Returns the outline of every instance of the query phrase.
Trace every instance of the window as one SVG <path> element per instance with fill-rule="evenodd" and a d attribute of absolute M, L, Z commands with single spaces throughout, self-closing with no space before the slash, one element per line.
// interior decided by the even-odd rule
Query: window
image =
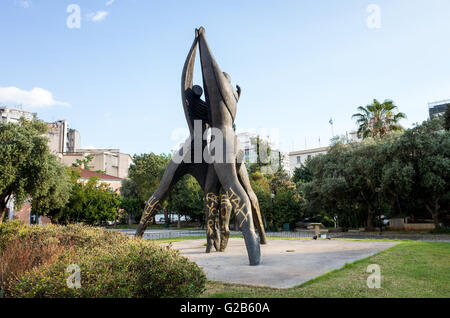
<path fill-rule="evenodd" d="M 301 156 L 297 156 L 296 159 L 297 157 L 297 164 L 300 164 L 301 162 Z"/>
<path fill-rule="evenodd" d="M 311 159 L 312 156 L 310 155 L 309 154 L 307 158 L 310 159 Z"/>

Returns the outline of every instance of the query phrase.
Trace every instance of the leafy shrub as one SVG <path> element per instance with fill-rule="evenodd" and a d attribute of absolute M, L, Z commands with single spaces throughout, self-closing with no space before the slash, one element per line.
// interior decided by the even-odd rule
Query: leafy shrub
<path fill-rule="evenodd" d="M 63 248 L 54 252 L 54 257 L 49 257 L 25 268 L 26 270 L 17 271 L 18 275 L 10 278 L 9 283 L 5 285 L 5 296 L 10 297 L 194 297 L 203 292 L 206 280 L 204 273 L 196 264 L 181 256 L 178 251 L 163 247 L 152 242 L 130 238 L 120 233 L 97 228 L 80 225 L 58 226 L 52 225 L 44 227 L 38 226 L 28 226 L 14 222 L 8 222 L 0 226 L 0 246 L 1 264 L 6 263 L 5 252 L 14 248 L 19 240 L 27 244 L 34 244 L 39 241 L 42 246 L 55 246 Z M 75 289 L 68 288 L 67 281 L 70 273 L 66 273 L 66 268 L 72 264 L 77 264 L 81 271 L 81 288 Z"/>
<path fill-rule="evenodd" d="M 441 226 L 443 227 L 437 228 L 435 229 L 430 231 L 430 233 L 435 234 L 450 234 L 450 227 L 446 226 Z"/>
<path fill-rule="evenodd" d="M 62 252 L 63 248 L 57 244 L 50 242 L 45 243 L 39 238 L 36 240 L 27 239 L 22 241 L 20 238 L 16 238 L 11 240 L 0 253 L 0 290 L 3 291 L 8 289 L 8 285 L 19 278 L 28 271 L 34 268 L 48 263 L 54 262 Z"/>

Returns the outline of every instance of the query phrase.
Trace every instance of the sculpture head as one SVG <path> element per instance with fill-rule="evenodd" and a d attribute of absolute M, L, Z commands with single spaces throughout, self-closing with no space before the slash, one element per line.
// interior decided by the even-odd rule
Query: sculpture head
<path fill-rule="evenodd" d="M 194 85 L 192 89 L 193 92 L 195 97 L 200 98 L 202 96 L 203 92 L 203 91 L 202 87 L 198 85 Z"/>

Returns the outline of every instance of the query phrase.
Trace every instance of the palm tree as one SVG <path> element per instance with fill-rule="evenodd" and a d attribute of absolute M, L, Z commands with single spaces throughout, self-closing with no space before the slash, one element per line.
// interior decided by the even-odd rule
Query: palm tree
<path fill-rule="evenodd" d="M 391 100 L 386 100 L 382 103 L 374 99 L 373 103 L 364 107 L 359 105 L 358 109 L 359 113 L 355 113 L 351 118 L 356 119 L 356 121 L 359 126 L 358 133 L 363 135 L 363 138 L 379 136 L 381 137 L 391 131 L 396 131 L 403 130 L 403 128 L 398 122 L 407 116 L 401 112 L 396 112 L 398 108 Z"/>

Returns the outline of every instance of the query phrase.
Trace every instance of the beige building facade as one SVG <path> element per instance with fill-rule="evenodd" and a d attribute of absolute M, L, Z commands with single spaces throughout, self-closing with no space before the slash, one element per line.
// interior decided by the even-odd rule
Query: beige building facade
<path fill-rule="evenodd" d="M 47 131 L 46 136 L 49 140 L 49 145 L 51 152 L 55 154 L 62 153 L 72 153 L 78 150 L 81 146 L 81 139 L 80 135 L 78 131 L 74 129 L 69 129 L 67 122 L 68 121 L 62 120 L 51 123 L 47 123 Z"/>
<path fill-rule="evenodd" d="M 60 161 L 67 166 L 72 166 L 78 162 L 77 160 L 81 161 L 86 160 L 87 156 L 92 156 L 92 160 L 88 164 L 86 168 L 92 171 L 103 171 L 108 175 L 120 178 L 128 178 L 128 170 L 132 162 L 132 157 L 128 154 L 121 153 L 119 149 L 78 149 L 77 152 L 60 154 Z"/>
<path fill-rule="evenodd" d="M 307 160 L 312 158 L 320 154 L 324 154 L 328 152 L 329 148 L 330 147 L 319 147 L 321 148 L 308 149 L 292 152 L 289 153 L 290 165 L 290 171 L 291 175 L 293 175 L 295 168 L 302 167 L 300 166 L 304 165 Z"/>

